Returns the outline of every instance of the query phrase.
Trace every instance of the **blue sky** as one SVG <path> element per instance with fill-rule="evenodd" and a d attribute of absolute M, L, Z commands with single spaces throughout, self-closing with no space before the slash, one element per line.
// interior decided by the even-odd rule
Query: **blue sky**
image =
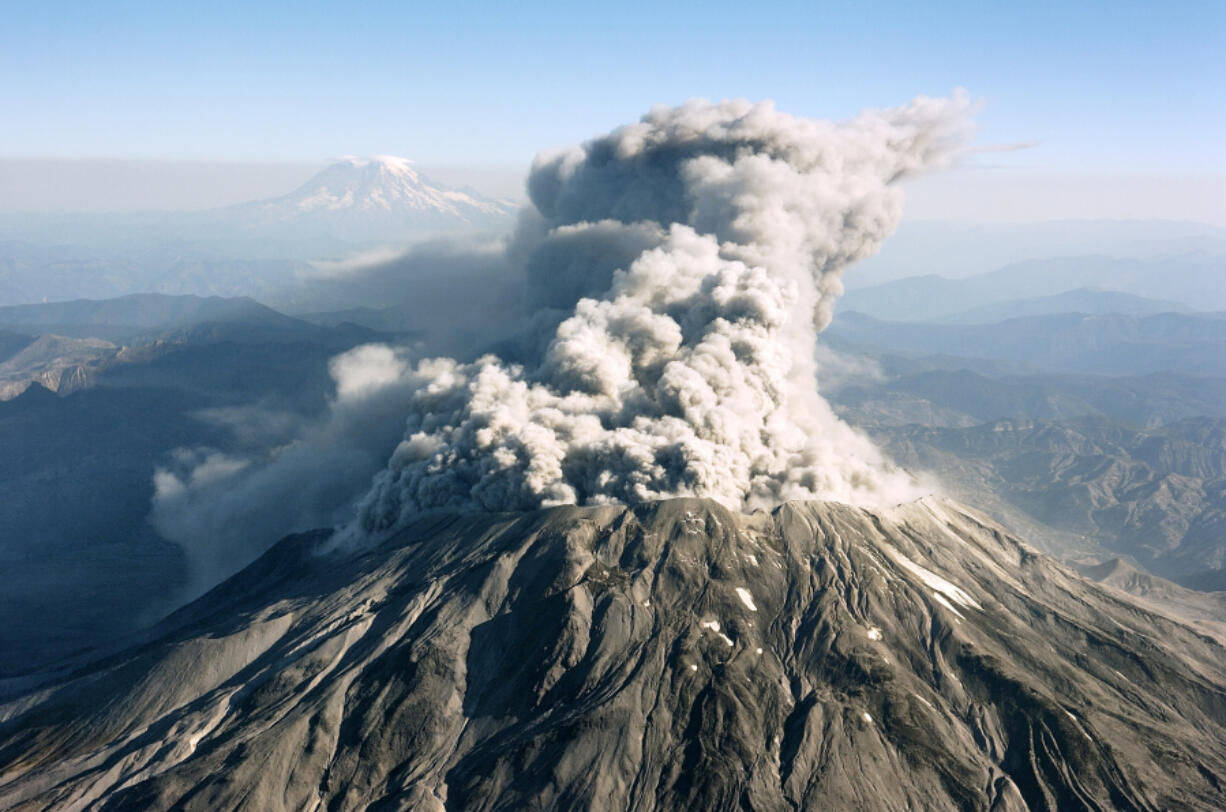
<path fill-rule="evenodd" d="M 342 154 L 397 153 L 432 162 L 521 163 L 543 147 L 565 145 L 635 117 L 652 104 L 677 102 L 691 96 L 773 98 L 786 110 L 804 115 L 846 117 L 865 107 L 893 105 L 920 93 L 943 94 L 960 85 L 984 102 L 978 139 L 988 144 L 1038 140 L 1039 147 L 1001 159 L 1061 169 L 1186 173 L 1223 170 L 1226 3 L 819 3 L 616 3 L 240 3 L 4 2 L 0 40 L 0 156 L 319 160 Z"/>
<path fill-rule="evenodd" d="M 521 194 L 523 173 L 536 152 L 571 144 L 635 119 L 652 105 L 677 103 L 691 97 L 774 99 L 782 110 L 806 116 L 838 118 L 964 87 L 979 103 L 977 139 L 981 145 L 1035 144 L 1026 150 L 977 153 L 954 171 L 916 182 L 907 216 L 932 219 L 1160 218 L 1226 224 L 1226 93 L 1226 2 L 769 2 L 646 3 L 462 2 L 441 3 L 21 2 L 0 2 L 0 212 L 199 208 L 282 194 L 339 155 L 394 154 L 413 158 L 436 178 L 502 195 Z"/>

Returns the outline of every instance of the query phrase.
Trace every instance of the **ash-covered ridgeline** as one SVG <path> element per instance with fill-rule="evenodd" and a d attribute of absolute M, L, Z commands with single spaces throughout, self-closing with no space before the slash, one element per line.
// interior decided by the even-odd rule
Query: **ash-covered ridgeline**
<path fill-rule="evenodd" d="M 1123 594 L 1091 584 L 964 506 L 931 497 L 887 510 L 805 501 L 745 516 L 709 500 L 681 499 L 636 506 L 562 507 L 517 514 L 478 513 L 422 518 L 373 548 L 341 552 L 328 543 L 327 532 L 286 539 L 237 576 L 165 621 L 156 640 L 0 706 L 0 808 L 19 810 L 578 810 L 1061 810 L 1212 810 L 1226 804 L 1226 649 L 1192 627 L 1143 609 Z"/>
<path fill-rule="evenodd" d="M 920 495 L 909 476 L 891 466 L 865 438 L 837 419 L 817 390 L 815 334 L 829 322 L 845 266 L 875 251 L 899 221 L 902 178 L 952 161 L 968 128 L 968 100 L 954 99 L 919 98 L 906 107 L 871 113 L 841 124 L 795 118 L 767 104 L 697 102 L 650 111 L 643 119 L 571 150 L 538 158 L 527 182 L 533 206 L 509 252 L 521 258 L 526 285 L 539 304 L 566 311 L 563 320 L 540 318 L 527 363 L 513 366 L 490 354 L 468 364 L 444 358 L 420 361 L 409 375 L 413 393 L 405 439 L 362 502 L 350 535 L 386 532 L 428 509 L 523 510 L 562 504 L 634 503 L 678 496 L 708 497 L 734 508 L 777 504 L 782 499 L 827 498 L 858 504 L 891 504 Z"/>

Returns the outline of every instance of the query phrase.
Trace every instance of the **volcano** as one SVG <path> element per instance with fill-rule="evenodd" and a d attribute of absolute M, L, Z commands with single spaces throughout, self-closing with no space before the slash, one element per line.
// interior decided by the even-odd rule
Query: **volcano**
<path fill-rule="evenodd" d="M 1210 809 L 1226 803 L 1226 650 L 1199 631 L 1091 583 L 960 503 L 932 497 L 875 511 L 833 502 L 789 502 L 768 512 L 736 513 L 710 500 L 676 499 L 636 506 L 560 507 L 530 512 L 423 517 L 379 543 L 344 549 L 325 531 L 286 538 L 243 571 L 164 621 L 146 643 L 0 705 L 0 807 L 8 809 L 809 809 Z"/>
<path fill-rule="evenodd" d="M 352 241 L 402 241 L 417 238 L 480 231 L 497 231 L 509 227 L 517 206 L 509 201 L 490 198 L 468 189 L 456 189 L 434 182 L 420 173 L 409 159 L 392 156 L 377 156 L 368 158 L 345 158 L 325 168 L 298 188 L 280 197 L 233 206 L 219 211 L 245 228 L 286 236 L 327 236 Z"/>

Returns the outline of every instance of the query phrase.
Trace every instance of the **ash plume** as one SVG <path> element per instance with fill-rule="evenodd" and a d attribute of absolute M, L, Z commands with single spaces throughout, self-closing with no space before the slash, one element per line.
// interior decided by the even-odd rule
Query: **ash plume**
<path fill-rule="evenodd" d="M 890 465 L 868 440 L 838 419 L 817 392 L 815 334 L 829 323 L 845 266 L 874 252 L 899 221 L 901 196 L 897 180 L 949 162 L 965 141 L 969 104 L 962 94 L 951 99 L 919 98 L 905 107 L 869 113 L 845 123 L 812 121 L 780 113 L 768 102 L 694 102 L 650 111 L 643 119 L 573 149 L 536 159 L 528 184 L 532 206 L 520 229 L 538 236 L 511 241 L 507 262 L 521 265 L 531 306 L 550 308 L 559 318 L 538 317 L 521 364 L 488 354 L 468 363 L 445 357 L 422 360 L 406 375 L 410 403 L 405 436 L 358 506 L 358 516 L 345 532 L 355 535 L 388 531 L 421 512 L 437 509 L 508 511 L 569 503 L 634 502 L 680 496 L 711 497 L 731 507 L 756 506 L 799 497 L 876 504 L 901 501 L 918 494 L 912 478 Z"/>
<path fill-rule="evenodd" d="M 407 389 L 407 364 L 402 351 L 381 344 L 367 344 L 333 357 L 328 367 L 336 387 L 326 414 L 315 420 L 256 410 L 225 410 L 219 415 L 200 415 L 215 425 L 227 425 L 237 433 L 251 433 L 255 450 L 230 455 L 211 448 L 179 449 L 172 460 L 155 471 L 151 521 L 161 535 L 182 547 L 190 569 L 190 581 L 181 599 L 192 599 L 252 561 L 269 546 L 288 534 L 342 524 L 352 517 L 354 503 L 368 490 L 373 474 L 381 468 L 398 441 L 412 392 Z"/>

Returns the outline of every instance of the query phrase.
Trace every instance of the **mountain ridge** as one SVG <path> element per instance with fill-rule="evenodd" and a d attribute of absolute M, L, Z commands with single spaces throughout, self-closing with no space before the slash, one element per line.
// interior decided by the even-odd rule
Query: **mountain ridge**
<path fill-rule="evenodd" d="M 1081 288 L 1099 288 L 1130 296 L 1174 302 L 1192 310 L 1226 310 L 1226 291 L 1221 284 L 1222 256 L 1218 253 L 1191 252 L 1160 256 L 1125 258 L 1103 255 L 1061 255 L 1015 262 L 984 272 L 953 278 L 936 273 L 908 276 L 870 286 L 851 288 L 839 302 L 839 311 L 861 311 L 883 320 L 918 321 L 945 320 L 979 308 L 1001 307 L 1015 301 L 1066 294 Z"/>
<path fill-rule="evenodd" d="M 559 808 L 907 808 L 943 806 L 974 809 L 1210 807 L 1220 803 L 1226 774 L 1226 649 L 1188 627 L 1095 586 L 956 502 L 929 499 L 873 512 L 831 502 L 787 503 L 769 512 L 741 515 L 707 500 L 679 499 L 637 506 L 559 507 L 527 514 L 443 515 L 423 519 L 377 546 L 338 551 L 323 533 L 288 538 L 247 569 L 167 620 L 158 639 L 0 706 L 0 806 L 310 809 L 368 806 L 433 809 Z"/>
<path fill-rule="evenodd" d="M 941 318 L 943 323 L 974 324 L 996 323 L 1014 318 L 1069 313 L 1081 313 L 1089 315 L 1107 315 L 1111 314 L 1141 316 L 1172 312 L 1192 312 L 1193 308 L 1176 301 L 1152 298 L 1096 287 L 1081 287 L 1059 293 L 983 305 Z"/>
<path fill-rule="evenodd" d="M 1135 375 L 1168 372 L 1207 376 L 1226 376 L 1226 312 L 1167 313 L 1139 316 L 1116 314 L 1101 315 L 1066 313 L 1018 317 L 994 324 L 965 324 L 906 321 L 883 321 L 856 311 L 841 312 L 826 334 L 865 347 L 914 356 L 923 354 L 1022 362 L 1040 370 L 1111 375 Z"/>

